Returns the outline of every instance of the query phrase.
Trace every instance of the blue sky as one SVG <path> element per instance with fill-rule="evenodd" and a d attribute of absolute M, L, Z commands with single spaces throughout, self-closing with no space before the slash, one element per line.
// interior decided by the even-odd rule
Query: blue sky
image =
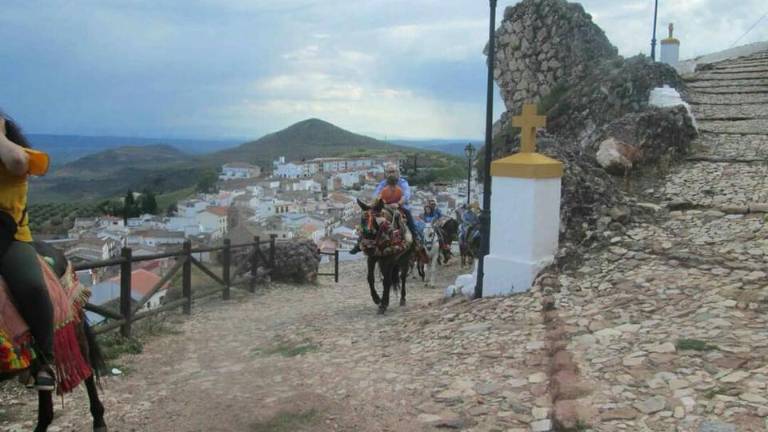
<path fill-rule="evenodd" d="M 483 137 L 485 109 L 485 58 L 481 53 L 487 38 L 488 0 L 97 0 L 5 0 L 0 15 L 0 108 L 14 117 L 28 132 L 70 134 L 202 138 L 255 138 L 310 117 L 321 118 L 353 131 L 378 137 L 437 138 Z M 768 10 L 765 0 L 660 0 L 659 39 L 666 35 L 666 23 L 675 21 L 683 59 L 727 48 Z M 648 52 L 653 0 L 589 0 L 581 2 L 624 56 Z M 768 18 L 738 43 L 768 40 Z M 499 21 L 505 7 L 517 2 L 499 0 Z M 501 113 L 497 98 L 495 119 Z"/>

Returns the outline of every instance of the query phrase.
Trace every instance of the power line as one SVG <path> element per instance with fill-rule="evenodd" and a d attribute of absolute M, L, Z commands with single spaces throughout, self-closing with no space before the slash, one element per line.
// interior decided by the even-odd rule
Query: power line
<path fill-rule="evenodd" d="M 764 19 L 768 16 L 768 12 L 767 12 L 762 16 L 741 36 L 728 48 L 733 48 L 740 40 L 748 34 Z"/>

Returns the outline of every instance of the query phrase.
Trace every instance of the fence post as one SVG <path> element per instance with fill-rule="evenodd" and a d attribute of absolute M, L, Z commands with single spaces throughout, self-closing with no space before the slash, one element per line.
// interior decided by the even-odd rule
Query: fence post
<path fill-rule="evenodd" d="M 225 238 L 224 240 L 223 255 L 222 259 L 223 263 L 223 270 L 222 278 L 224 282 L 223 297 L 222 295 L 223 300 L 230 300 L 230 273 L 231 251 L 231 239 Z"/>
<path fill-rule="evenodd" d="M 256 279 L 258 274 L 258 270 L 260 247 L 260 237 L 255 235 L 254 240 L 254 250 L 251 259 L 251 267 L 250 276 L 251 276 L 249 288 L 251 293 L 255 293 Z"/>
<path fill-rule="evenodd" d="M 337 247 L 334 252 L 334 275 L 335 283 L 339 283 L 339 251 Z"/>
<path fill-rule="evenodd" d="M 131 322 L 132 318 L 131 313 L 131 290 L 132 252 L 131 248 L 123 247 L 121 251 L 121 256 L 124 260 L 120 266 L 120 313 L 125 321 L 120 330 L 122 336 L 127 338 L 131 336 Z"/>
<path fill-rule="evenodd" d="M 277 234 L 270 234 L 270 254 L 269 258 L 270 262 L 270 269 L 274 271 L 275 265 L 275 246 Z"/>
<path fill-rule="evenodd" d="M 183 305 L 183 312 L 188 315 L 191 314 L 192 299 L 191 284 L 191 273 L 192 269 L 191 252 L 191 241 L 187 240 L 183 243 L 184 261 L 182 272 L 182 296 L 187 300 Z"/>

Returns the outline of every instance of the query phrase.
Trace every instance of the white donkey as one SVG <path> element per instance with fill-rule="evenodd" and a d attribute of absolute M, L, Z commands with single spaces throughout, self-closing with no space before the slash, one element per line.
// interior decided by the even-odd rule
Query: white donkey
<path fill-rule="evenodd" d="M 423 235 L 424 241 L 424 245 L 428 258 L 428 278 L 425 284 L 430 287 L 435 287 L 435 275 L 438 264 L 438 260 L 440 253 L 440 238 L 438 232 L 436 231 L 431 223 L 427 223 L 424 228 Z"/>

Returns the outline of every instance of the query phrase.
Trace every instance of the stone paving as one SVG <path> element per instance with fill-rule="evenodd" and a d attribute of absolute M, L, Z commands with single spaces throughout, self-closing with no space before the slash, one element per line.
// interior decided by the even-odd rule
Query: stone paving
<path fill-rule="evenodd" d="M 569 334 L 568 350 L 573 354 L 584 380 L 593 386 L 592 392 L 579 401 L 596 414 L 591 424 L 595 431 L 768 431 L 768 259 L 768 230 L 765 213 L 768 209 L 768 122 L 764 120 L 739 121 L 698 121 L 703 133 L 690 160 L 679 165 L 655 188 L 645 191 L 645 198 L 663 206 L 655 221 L 634 225 L 612 240 L 612 246 L 588 255 L 576 269 L 557 275 L 557 281 L 543 288 L 555 294 L 557 308 Z M 757 94 L 741 94 L 743 87 L 729 94 L 730 80 L 744 78 L 729 67 L 722 73 L 706 72 L 691 90 L 691 99 L 698 102 L 722 102 L 701 94 L 715 88 L 730 103 L 753 103 L 768 96 L 768 88 Z M 694 104 L 691 108 L 696 116 L 760 118 L 765 113 L 764 106 L 752 108 Z M 747 63 L 749 74 L 768 75 L 768 57 L 760 53 Z M 722 160 L 716 163 L 697 160 L 714 157 Z"/>
<path fill-rule="evenodd" d="M 715 119 L 739 119 L 760 118 L 768 120 L 768 104 L 753 104 L 731 105 L 727 106 L 719 105 L 702 105 L 695 108 L 697 121 Z"/>
<path fill-rule="evenodd" d="M 709 133 L 701 133 L 696 143 L 697 150 L 692 158 L 713 158 L 722 160 L 725 159 L 751 159 L 764 160 L 768 159 L 768 140 L 764 136 L 754 135 L 725 135 Z"/>

